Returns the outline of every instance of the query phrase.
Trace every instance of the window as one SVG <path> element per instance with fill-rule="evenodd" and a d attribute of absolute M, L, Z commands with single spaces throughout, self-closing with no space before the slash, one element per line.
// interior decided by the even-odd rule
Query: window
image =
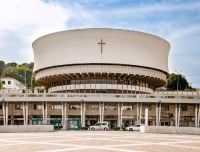
<path fill-rule="evenodd" d="M 23 108 L 23 104 L 21 103 L 16 103 L 15 105 L 15 109 L 18 110 L 22 110 Z"/>
<path fill-rule="evenodd" d="M 34 110 L 42 110 L 43 109 L 43 105 L 41 104 L 34 104 Z"/>
<path fill-rule="evenodd" d="M 53 109 L 57 110 L 62 109 L 62 105 L 60 104 L 52 104 L 52 109 Z"/>
<path fill-rule="evenodd" d="M 9 86 L 11 83 L 11 81 L 8 81 Z"/>
<path fill-rule="evenodd" d="M 69 104 L 69 109 L 72 110 L 77 110 L 81 108 L 80 105 L 81 104 Z"/>
<path fill-rule="evenodd" d="M 133 108 L 132 104 L 124 104 L 122 108 L 124 110 L 133 110 Z"/>
<path fill-rule="evenodd" d="M 117 108 L 118 107 L 114 104 L 105 104 L 105 110 L 116 110 Z"/>
<path fill-rule="evenodd" d="M 93 110 L 99 110 L 99 105 L 97 104 L 89 104 L 87 105 L 88 109 Z"/>
<path fill-rule="evenodd" d="M 2 84 L 5 84 L 5 81 L 2 81 Z"/>
<path fill-rule="evenodd" d="M 188 111 L 188 106 L 183 104 L 182 106 L 181 104 L 181 111 Z"/>
<path fill-rule="evenodd" d="M 169 105 L 162 105 L 161 107 L 161 111 L 169 111 Z"/>

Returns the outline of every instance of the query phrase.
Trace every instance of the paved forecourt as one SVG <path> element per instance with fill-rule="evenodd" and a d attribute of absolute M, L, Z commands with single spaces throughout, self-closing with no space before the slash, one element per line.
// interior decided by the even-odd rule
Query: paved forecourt
<path fill-rule="evenodd" d="M 200 136 L 194 135 L 188 135 L 166 134 L 152 134 L 135 132 L 115 131 L 58 131 L 60 132 L 38 133 L 0 133 L 0 151 L 3 152 L 65 152 L 71 151 L 76 152 L 86 152 L 90 151 L 97 152 L 170 152 L 200 152 Z"/>

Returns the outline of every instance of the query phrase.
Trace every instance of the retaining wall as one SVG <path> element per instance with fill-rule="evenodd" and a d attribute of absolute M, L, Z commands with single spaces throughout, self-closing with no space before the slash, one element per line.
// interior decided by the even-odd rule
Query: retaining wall
<path fill-rule="evenodd" d="M 178 127 L 168 126 L 170 127 L 164 126 L 141 126 L 140 132 L 149 133 L 153 133 L 168 134 L 189 134 L 200 135 L 200 128 L 194 127 Z"/>
<path fill-rule="evenodd" d="M 54 126 L 52 125 L 8 125 L 6 126 L 0 126 L 0 133 L 11 133 L 26 132 L 50 132 L 54 131 Z"/>

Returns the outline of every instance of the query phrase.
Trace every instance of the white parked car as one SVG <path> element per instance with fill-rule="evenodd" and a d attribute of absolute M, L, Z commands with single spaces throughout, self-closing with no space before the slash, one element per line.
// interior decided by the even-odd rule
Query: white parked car
<path fill-rule="evenodd" d="M 98 123 L 94 125 L 89 127 L 88 130 L 109 130 L 108 122 L 98 122 Z"/>
<path fill-rule="evenodd" d="M 132 125 L 125 128 L 125 130 L 130 131 L 140 131 L 140 126 L 142 125 L 137 124 L 136 125 Z"/>

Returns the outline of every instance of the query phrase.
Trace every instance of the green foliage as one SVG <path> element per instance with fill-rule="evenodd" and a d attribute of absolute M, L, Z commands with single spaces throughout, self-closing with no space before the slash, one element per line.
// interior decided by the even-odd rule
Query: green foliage
<path fill-rule="evenodd" d="M 5 62 L 4 61 L 0 61 L 0 77 L 4 68 L 5 64 Z"/>
<path fill-rule="evenodd" d="M 5 62 L 4 61 L 0 61 L 0 75 L 2 75 L 4 77 L 12 77 L 25 84 L 26 84 L 27 88 L 32 88 L 36 86 L 35 79 L 33 81 L 32 78 L 33 64 L 34 66 L 33 62 L 29 63 L 18 64 L 14 62 L 5 64 Z M 31 84 L 35 83 L 34 84 L 34 85 Z"/>
<path fill-rule="evenodd" d="M 2 83 L 0 79 L 0 90 L 1 90 L 3 86 L 2 87 Z"/>
<path fill-rule="evenodd" d="M 190 87 L 188 81 L 186 79 L 183 75 L 179 74 L 175 74 L 173 73 L 169 75 L 166 85 L 167 90 L 171 90 L 173 91 L 177 90 L 181 91 L 188 90 L 192 90 L 192 89 L 191 85 Z"/>

